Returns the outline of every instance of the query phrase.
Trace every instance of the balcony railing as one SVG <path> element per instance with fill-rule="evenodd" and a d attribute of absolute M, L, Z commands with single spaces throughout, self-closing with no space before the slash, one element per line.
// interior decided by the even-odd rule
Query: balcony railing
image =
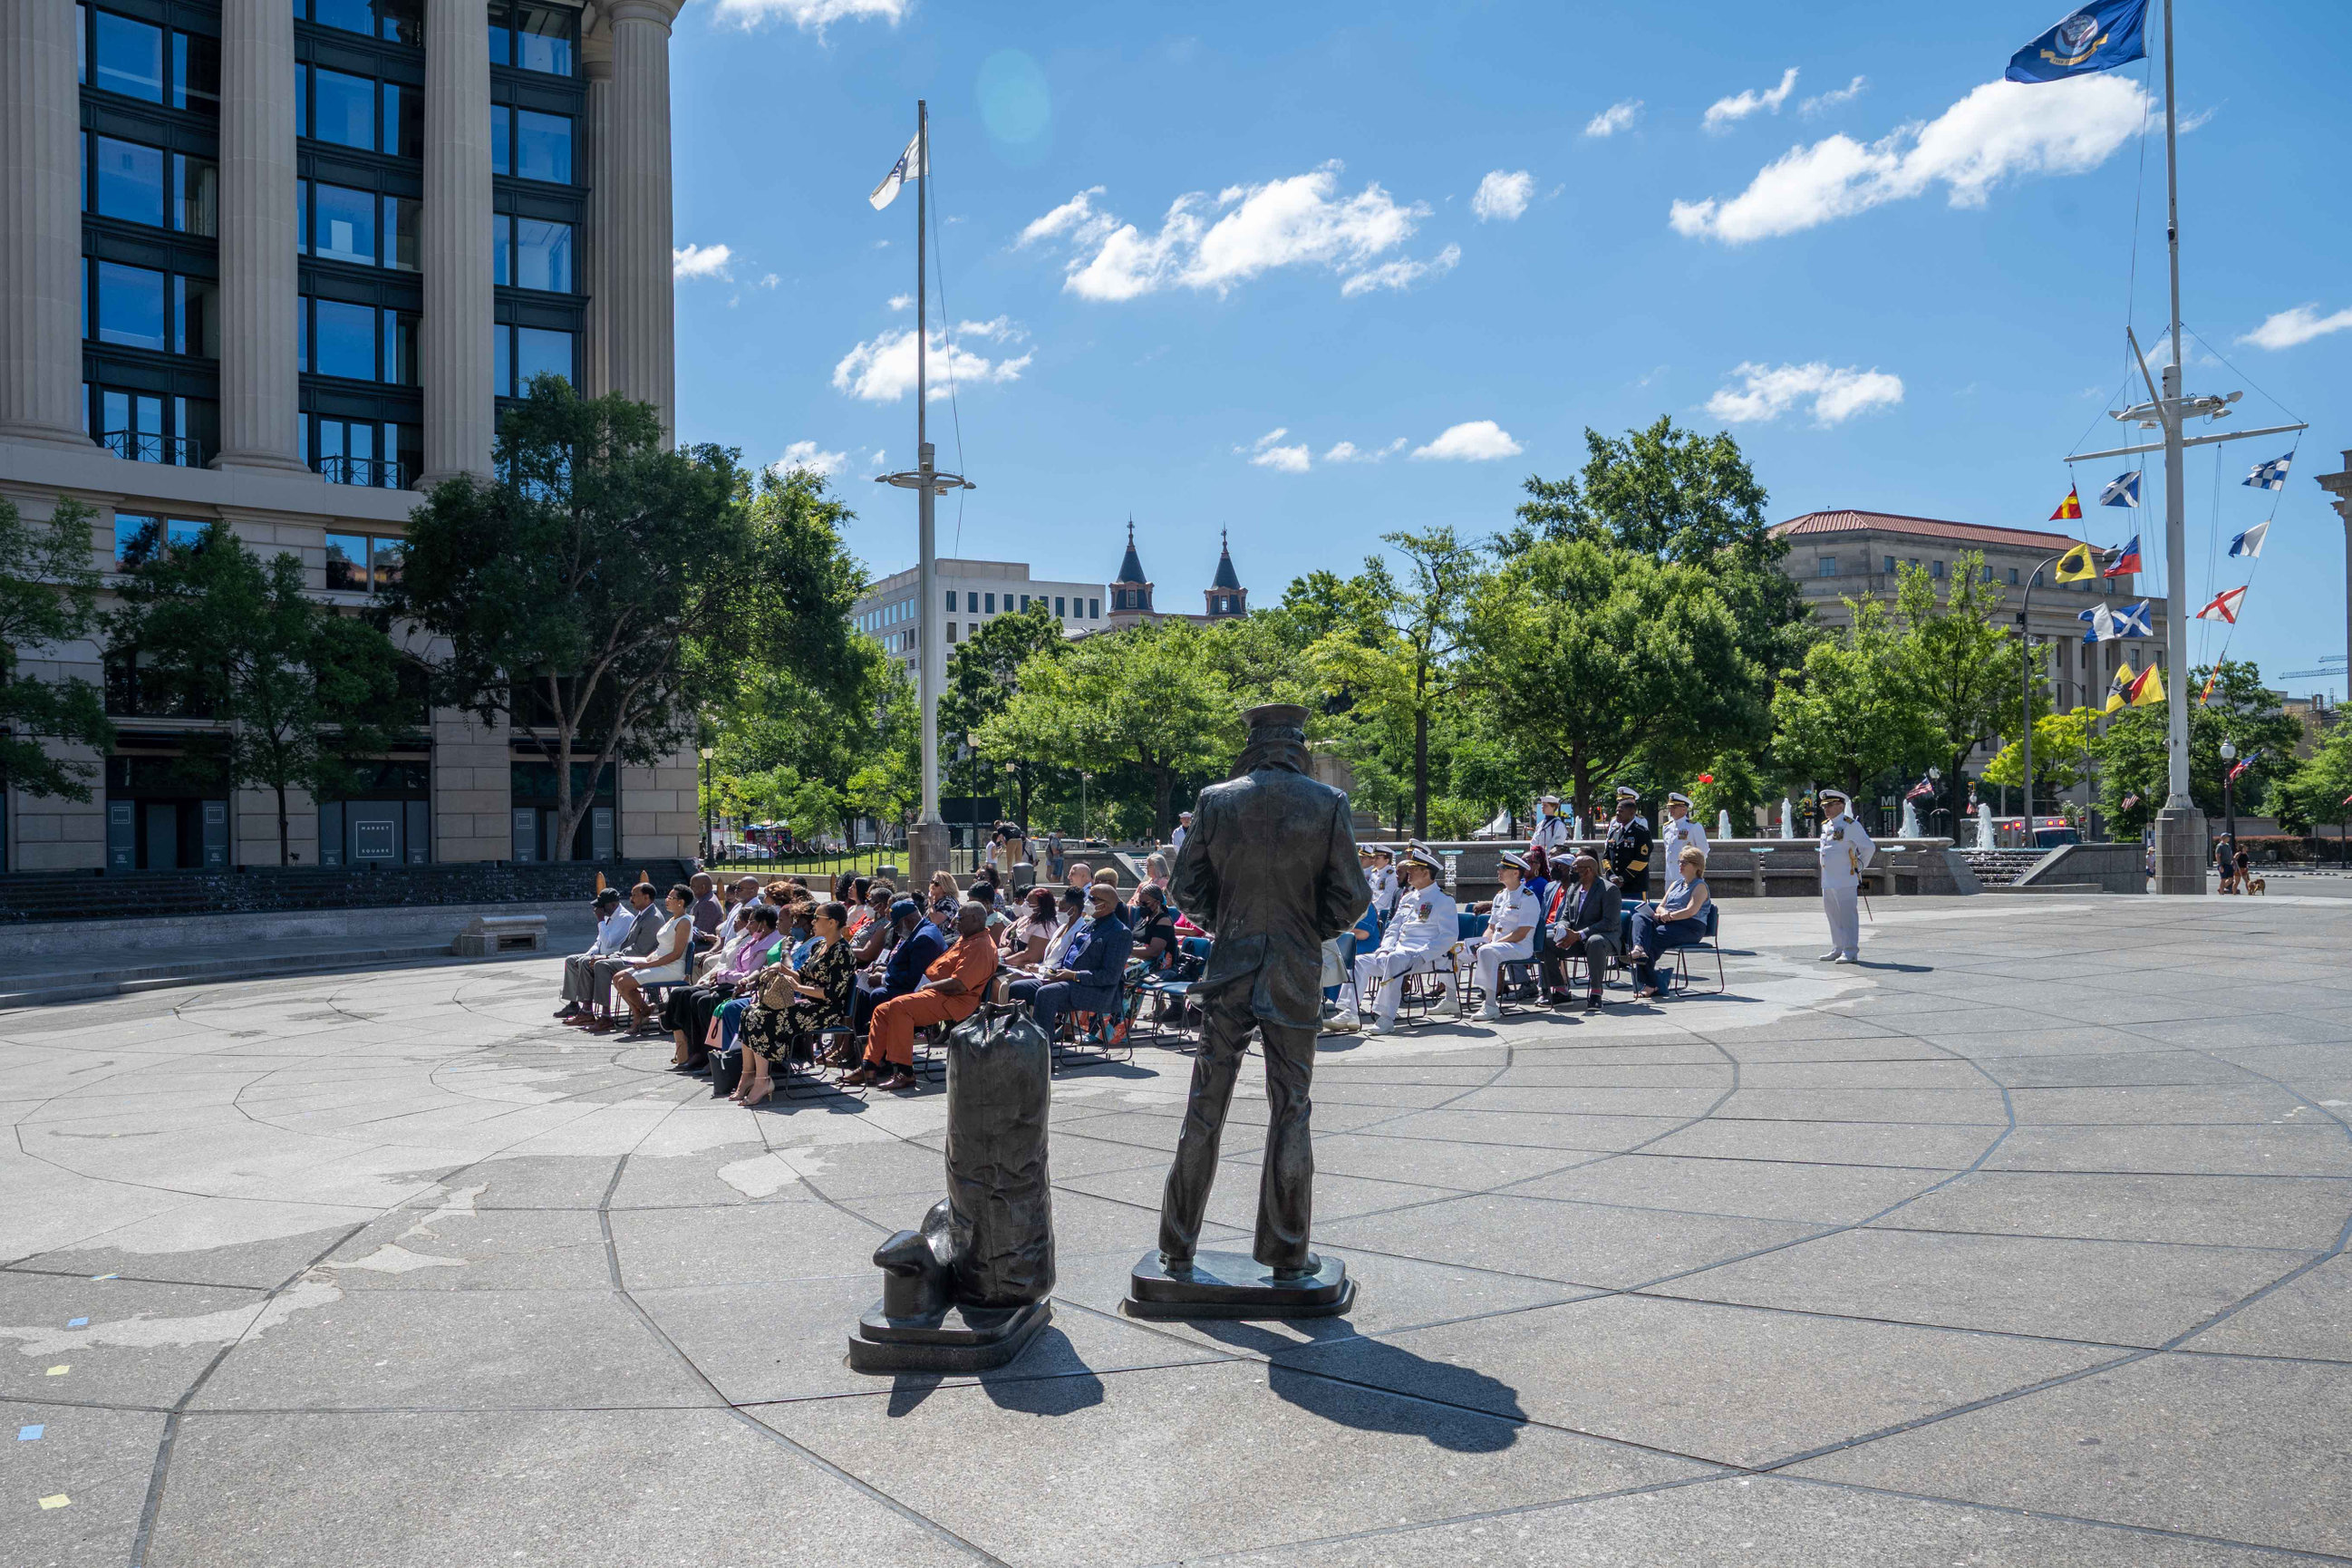
<path fill-rule="evenodd" d="M 202 468 L 205 460 L 199 442 L 193 437 L 173 437 L 128 429 L 104 431 L 98 443 L 125 460 Z"/>
<path fill-rule="evenodd" d="M 397 489 L 407 488 L 412 479 L 405 465 L 394 459 L 331 456 L 314 458 L 313 467 L 329 483 Z"/>

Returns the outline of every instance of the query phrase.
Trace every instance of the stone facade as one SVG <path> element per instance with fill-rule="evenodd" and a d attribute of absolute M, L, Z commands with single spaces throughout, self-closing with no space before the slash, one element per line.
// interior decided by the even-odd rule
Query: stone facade
<path fill-rule="evenodd" d="M 114 570 L 118 515 L 199 527 L 220 521 L 257 554 L 295 553 L 320 598 L 358 609 L 370 595 L 328 588 L 331 534 L 397 542 L 417 495 L 392 485 L 490 467 L 494 334 L 565 309 L 593 287 L 574 366 L 586 392 L 624 391 L 672 416 L 668 38 L 677 0 L 630 0 L 579 12 L 578 72 L 547 60 L 492 62 L 488 0 L 427 0 L 421 45 L 341 33 L 281 0 L 193 0 L 171 12 L 170 24 L 199 37 L 217 25 L 216 116 L 173 120 L 182 144 L 216 153 L 216 226 L 183 222 L 176 204 L 131 226 L 81 197 L 86 136 L 173 115 L 173 104 L 125 86 L 92 57 L 86 83 L 76 68 L 85 15 L 65 0 L 26 0 L 0 8 L 0 494 L 39 521 L 64 497 L 93 505 L 92 563 Z M 8 795 L 2 870 L 86 870 L 122 865 L 123 832 L 135 828 L 134 863 L 158 840 L 187 865 L 275 865 L 278 853 L 276 796 L 249 789 L 186 803 L 113 779 L 142 748 L 152 761 L 210 721 L 118 713 L 123 742 L 83 803 Z M 313 162 L 345 156 L 311 124 L 299 136 L 294 84 L 310 58 L 341 60 L 348 82 L 354 49 L 373 50 L 388 93 L 408 69 L 425 109 L 414 163 L 423 193 L 415 253 L 394 255 L 389 184 L 380 268 L 298 258 L 302 179 L 357 178 L 311 171 Z M 218 441 L 208 448 L 177 413 L 163 435 L 95 427 L 93 394 L 124 361 L 121 337 L 83 339 L 85 270 L 127 240 L 199 258 L 169 265 L 201 273 L 217 237 L 218 360 L 147 352 L 154 374 L 216 393 Z M 422 287 L 415 371 L 380 376 L 421 412 L 423 475 L 394 457 L 389 413 L 372 472 L 314 455 L 305 433 L 344 392 L 298 368 L 296 310 L 339 279 L 391 291 Z M 402 859 L 496 862 L 515 858 L 513 749 L 501 728 L 438 710 L 393 760 L 425 769 L 427 798 L 400 800 Z M 690 752 L 657 767 L 624 770 L 613 818 L 614 857 L 666 861 L 694 854 L 701 830 Z M 491 214 L 582 196 L 588 186 L 572 279 L 535 299 L 493 282 Z M 570 178 L 527 188 L 491 168 L 494 119 L 517 102 L 561 106 L 578 94 Z M 18 650 L 26 675 L 105 682 L 104 650 L 89 643 Z M 289 857 L 304 867 L 320 863 L 322 808 L 299 794 L 288 799 Z"/>

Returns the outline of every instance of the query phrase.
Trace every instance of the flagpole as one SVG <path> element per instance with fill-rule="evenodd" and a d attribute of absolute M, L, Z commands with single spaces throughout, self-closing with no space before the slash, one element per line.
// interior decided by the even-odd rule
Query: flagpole
<path fill-rule="evenodd" d="M 2168 795 L 2162 816 L 2174 818 L 2174 830 L 2202 837 L 2202 818 L 2194 823 L 2189 774 L 2187 642 L 2184 458 L 2181 413 L 2182 365 L 2177 151 L 2177 88 L 2174 16 L 2177 0 L 2164 0 L 2165 94 L 2170 353 L 2159 401 L 2167 489 L 2168 653 L 2173 679 L 2168 696 Z M 2196 891 L 2203 891 L 2203 846 L 2195 844 Z M 2165 887 L 2164 855 L 2158 850 L 2158 891 L 2187 890 Z"/>
<path fill-rule="evenodd" d="M 917 178 L 917 386 L 919 531 L 919 700 L 920 707 L 920 823 L 927 829 L 940 823 L 937 714 L 939 684 L 938 659 L 945 634 L 936 594 L 935 456 L 927 430 L 927 206 L 929 184 L 927 101 L 918 100 Z M 910 848 L 910 864 L 917 858 Z"/>

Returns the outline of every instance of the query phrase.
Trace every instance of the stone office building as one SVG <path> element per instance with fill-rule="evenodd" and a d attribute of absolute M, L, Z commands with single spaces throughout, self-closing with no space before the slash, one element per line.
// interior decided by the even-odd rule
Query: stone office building
<path fill-rule="evenodd" d="M 551 371 L 593 394 L 617 389 L 674 416 L 668 36 L 679 0 L 11 0 L 0 8 L 0 490 L 34 519 L 68 495 L 98 509 L 90 548 L 102 572 L 144 528 L 184 538 L 220 520 L 258 553 L 296 552 L 323 600 L 357 608 L 400 572 L 404 528 L 417 489 L 454 473 L 488 474 L 498 410 L 534 374 Z M 23 650 L 25 673 L 101 682 L 121 736 L 87 804 L 11 796 L 0 816 L 6 869 L 135 869 L 275 863 L 277 810 L 268 794 L 189 783 L 173 762 L 211 721 L 142 698 L 136 652 L 83 646 Z M 292 848 L 302 864 L 548 859 L 555 780 L 534 751 L 457 712 L 434 711 L 385 756 L 359 799 L 299 803 Z M 691 757 L 603 779 L 574 853 L 656 858 L 692 853 L 699 826 Z"/>

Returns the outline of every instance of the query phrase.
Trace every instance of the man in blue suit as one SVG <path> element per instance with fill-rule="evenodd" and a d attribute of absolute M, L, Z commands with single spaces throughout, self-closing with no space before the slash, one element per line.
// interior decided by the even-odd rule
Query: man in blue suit
<path fill-rule="evenodd" d="M 882 1001 L 911 994 L 922 985 L 928 966 L 946 951 L 948 942 L 937 925 L 925 917 L 913 898 L 899 898 L 889 908 L 894 945 L 877 967 L 881 971 L 877 984 L 870 969 L 859 981 L 852 1001 L 852 1026 L 857 1036 L 866 1036 L 871 1013 Z"/>
<path fill-rule="evenodd" d="M 1090 915 L 1073 936 L 1061 967 L 1047 972 L 1040 978 L 1013 981 L 1007 989 L 1012 999 L 1031 1001 L 1034 1017 L 1050 1039 L 1054 1037 L 1062 1014 L 1074 1008 L 1107 1013 L 1115 1006 L 1132 944 L 1131 928 L 1118 917 L 1118 890 L 1108 883 L 1097 883 L 1088 892 Z"/>

